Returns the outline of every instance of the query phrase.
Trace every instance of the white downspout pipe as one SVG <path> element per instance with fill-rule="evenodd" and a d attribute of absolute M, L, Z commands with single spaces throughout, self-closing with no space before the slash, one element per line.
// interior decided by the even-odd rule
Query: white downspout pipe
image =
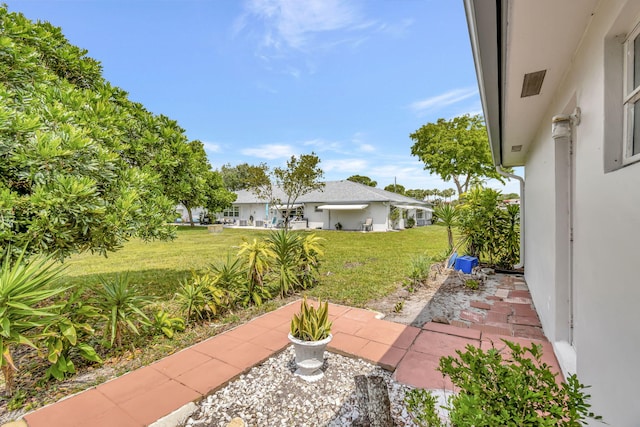
<path fill-rule="evenodd" d="M 525 235 L 525 229 L 524 225 L 525 221 L 525 183 L 524 178 L 521 177 L 503 170 L 499 164 L 496 167 L 497 172 L 501 175 L 508 178 L 513 178 L 518 180 L 520 184 L 520 255 L 518 264 L 514 265 L 514 269 L 518 269 L 524 267 Z"/>

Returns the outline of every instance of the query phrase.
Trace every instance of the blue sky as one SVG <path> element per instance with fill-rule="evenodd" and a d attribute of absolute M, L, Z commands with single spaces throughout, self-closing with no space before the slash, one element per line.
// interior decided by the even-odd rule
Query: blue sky
<path fill-rule="evenodd" d="M 88 50 L 89 55 L 102 63 L 105 78 L 128 92 L 131 100 L 143 103 L 150 111 L 176 119 L 190 138 L 204 141 L 212 165 L 267 162 L 270 166 L 281 166 L 292 155 L 317 152 L 327 180 L 344 179 L 355 174 L 370 176 L 381 188 L 395 181 L 407 188 L 442 189 L 456 187 L 425 171 L 421 162 L 410 154 L 410 134 L 426 123 L 467 113 L 480 114 L 481 108 L 462 1 L 440 0 L 136 0 L 32 0 L 6 1 L 10 10 L 24 13 L 29 19 L 47 21 L 61 28 L 70 42 Z M 505 187 L 490 183 L 506 192 L 517 191 L 517 183 L 511 182 Z"/>

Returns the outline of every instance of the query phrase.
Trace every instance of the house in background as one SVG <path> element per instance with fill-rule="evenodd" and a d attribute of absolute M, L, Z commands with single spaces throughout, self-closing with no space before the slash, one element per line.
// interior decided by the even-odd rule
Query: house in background
<path fill-rule="evenodd" d="M 545 331 L 565 372 L 577 373 L 581 382 L 590 385 L 592 409 L 611 426 L 640 426 L 640 407 L 638 401 L 640 338 L 640 65 L 640 0 L 464 0 L 485 117 L 495 165 L 525 166 L 526 188 L 520 202 L 523 214 L 525 276 Z"/>
<path fill-rule="evenodd" d="M 418 226 L 431 224 L 432 211 L 430 203 L 418 200 L 387 191 L 346 180 L 341 181 L 327 181 L 324 188 L 310 192 L 298 198 L 291 207 L 290 219 L 294 228 L 335 229 L 339 222 L 344 230 L 361 230 L 367 219 L 371 219 L 370 231 L 387 231 L 394 228 L 399 229 L 404 228 L 404 217 L 413 218 Z M 240 225 L 272 225 L 283 220 L 287 205 L 271 205 L 248 190 L 236 191 L 238 197 L 231 207 L 218 215 L 219 219 L 227 222 L 232 221 Z M 274 196 L 282 202 L 286 202 L 287 197 L 280 189 L 275 189 Z M 391 212 L 394 207 L 405 214 L 400 215 L 397 221 L 391 220 Z"/>

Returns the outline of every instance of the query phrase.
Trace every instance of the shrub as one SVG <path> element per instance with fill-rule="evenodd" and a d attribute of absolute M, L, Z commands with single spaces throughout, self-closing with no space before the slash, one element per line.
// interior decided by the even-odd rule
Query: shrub
<path fill-rule="evenodd" d="M 549 365 L 541 361 L 542 354 L 541 346 L 533 344 L 529 347 L 523 347 L 515 343 L 503 340 L 507 347 L 507 356 L 503 358 L 503 352 L 493 347 L 487 351 L 468 345 L 465 352 L 457 350 L 457 357 L 447 356 L 440 359 L 438 370 L 449 377 L 459 392 L 449 398 L 447 409 L 451 425 L 462 426 L 501 426 L 505 425 L 522 426 L 582 426 L 588 418 L 599 420 L 602 418 L 589 411 L 590 406 L 587 402 L 590 396 L 584 392 L 587 387 L 579 382 L 576 376 L 572 375 L 559 386 L 556 381 L 556 374 L 552 373 Z M 427 392 L 416 389 L 409 392 L 405 399 L 409 410 L 420 425 L 439 426 L 444 425 L 437 415 L 433 397 Z"/>
<path fill-rule="evenodd" d="M 185 327 L 185 320 L 179 317 L 171 317 L 167 312 L 160 310 L 155 313 L 151 322 L 151 327 L 156 334 L 162 334 L 171 339 L 177 331 L 184 331 Z"/>
<path fill-rule="evenodd" d="M 420 284 L 428 279 L 432 262 L 432 259 L 428 255 L 424 254 L 412 258 L 410 261 L 411 270 L 409 276 L 412 282 L 412 288 L 414 288 Z"/>
<path fill-rule="evenodd" d="M 92 324 L 100 315 L 97 309 L 84 301 L 82 289 L 74 290 L 70 295 L 65 295 L 63 300 L 57 307 L 58 315 L 45 327 L 44 332 L 46 336 L 47 356 L 48 360 L 52 365 L 46 370 L 46 379 L 53 377 L 61 381 L 68 375 L 76 372 L 73 360 L 78 357 L 94 362 L 103 363 L 93 347 L 89 343 L 95 332 Z"/>
<path fill-rule="evenodd" d="M 284 297 L 292 290 L 297 289 L 300 285 L 299 277 L 297 273 L 299 264 L 300 254 L 302 250 L 302 240 L 299 234 L 285 229 L 275 231 L 271 232 L 266 241 L 273 254 L 273 271 L 280 296 Z"/>
<path fill-rule="evenodd" d="M 43 328 L 57 317 L 59 306 L 50 303 L 51 298 L 64 292 L 67 288 L 59 284 L 64 269 L 60 266 L 54 266 L 51 257 L 25 259 L 26 250 L 22 250 L 12 262 L 12 248 L 7 248 L 4 255 L 0 275 L 0 325 L 2 326 L 0 334 L 0 367 L 3 373 L 8 393 L 13 393 L 14 377 L 17 370 L 12 357 L 13 347 L 25 345 L 37 349 L 35 341 L 44 337 Z"/>
<path fill-rule="evenodd" d="M 464 199 L 460 207 L 458 222 L 461 233 L 466 243 L 468 254 L 480 258 L 483 254 L 490 264 L 510 269 L 519 259 L 519 205 L 505 205 L 499 191 L 476 187 L 464 195 Z"/>
<path fill-rule="evenodd" d="M 100 276 L 101 286 L 96 289 L 96 296 L 91 302 L 105 320 L 104 336 L 112 347 L 115 343 L 117 347 L 122 347 L 123 338 L 126 333 L 140 334 L 139 325 L 149 325 L 149 319 L 143 311 L 152 301 L 151 297 L 138 294 L 136 287 L 129 284 L 128 274 L 116 275 L 113 280 L 108 280 Z"/>
<path fill-rule="evenodd" d="M 263 301 L 262 296 L 265 290 L 264 277 L 269 270 L 272 262 L 275 257 L 275 254 L 268 243 L 254 239 L 252 243 L 247 242 L 243 242 L 240 247 L 238 254 L 240 258 L 244 259 L 247 264 L 247 283 L 246 294 L 249 298 L 248 301 L 260 306 Z"/>

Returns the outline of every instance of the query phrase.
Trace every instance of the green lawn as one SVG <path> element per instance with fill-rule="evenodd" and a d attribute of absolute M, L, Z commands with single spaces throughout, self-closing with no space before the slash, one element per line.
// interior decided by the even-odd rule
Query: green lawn
<path fill-rule="evenodd" d="M 325 239 L 325 255 L 321 268 L 322 277 L 320 285 L 308 291 L 308 295 L 354 306 L 365 306 L 368 301 L 389 293 L 409 274 L 409 264 L 411 257 L 426 253 L 432 256 L 441 254 L 446 248 L 446 228 L 437 226 L 431 226 L 411 229 L 399 232 L 369 233 L 338 231 L 315 231 L 318 235 Z M 169 242 L 154 242 L 130 241 L 122 249 L 106 258 L 98 255 L 84 254 L 75 256 L 65 262 L 68 266 L 67 273 L 72 282 L 80 284 L 96 284 L 100 275 L 105 277 L 128 271 L 132 283 L 139 285 L 146 293 L 157 296 L 167 302 L 172 298 L 179 281 L 190 276 L 192 270 L 203 270 L 212 263 L 221 262 L 237 253 L 239 244 L 245 239 L 263 238 L 268 234 L 268 230 L 226 229 L 221 233 L 210 233 L 203 227 L 179 227 L 176 240 Z"/>

